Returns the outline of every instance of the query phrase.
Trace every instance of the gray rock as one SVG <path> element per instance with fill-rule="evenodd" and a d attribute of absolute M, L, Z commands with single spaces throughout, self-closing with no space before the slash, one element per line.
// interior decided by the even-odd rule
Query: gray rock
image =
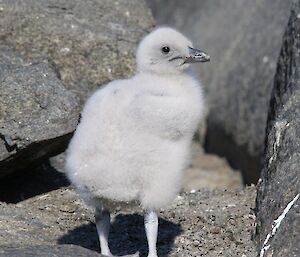
<path fill-rule="evenodd" d="M 147 0 L 154 11 L 154 16 L 160 24 L 173 25 L 192 38 L 196 46 L 205 50 L 211 55 L 211 64 L 199 65 L 198 67 L 206 89 L 208 103 L 210 107 L 206 143 L 207 150 L 226 156 L 234 167 L 241 169 L 247 183 L 254 182 L 258 179 L 260 167 L 260 160 L 263 154 L 265 133 L 269 101 L 272 88 L 272 82 L 275 74 L 276 64 L 281 45 L 282 36 L 289 16 L 290 0 L 258 0 L 254 1 L 240 0 L 229 0 L 225 1 L 213 0 L 189 0 L 185 1 L 175 0 L 162 1 L 158 0 Z"/>
<path fill-rule="evenodd" d="M 243 190 L 231 191 L 221 190 L 211 191 L 203 190 L 199 192 L 182 194 L 167 208 L 160 212 L 160 223 L 158 241 L 158 256 L 189 256 L 193 257 L 200 256 L 228 257 L 245 255 L 249 257 L 256 257 L 255 245 L 251 240 L 255 219 L 250 209 L 254 207 L 255 193 L 255 186 Z M 13 247 L 19 248 L 40 245 L 48 245 L 67 244 L 78 245 L 94 251 L 99 251 L 99 243 L 94 220 L 93 210 L 87 208 L 82 202 L 77 194 L 72 189 L 68 188 L 54 191 L 28 199 L 17 204 L 0 204 L 0 248 Z M 138 250 L 144 257 L 147 251 L 147 244 L 143 222 L 143 212 L 138 204 L 120 205 L 112 202 L 112 223 L 110 237 L 110 245 L 114 255 L 134 254 Z"/>
<path fill-rule="evenodd" d="M 27 66 L 31 64 L 27 62 L 26 62 L 18 55 L 14 52 L 8 47 L 0 45 L 0 74 L 4 72 L 5 69 L 10 69 L 21 66 Z"/>
<path fill-rule="evenodd" d="M 73 94 L 66 90 L 63 86 L 53 70 L 45 63 L 32 64 L 26 63 L 4 47 L 0 52 L 0 149 L 0 178 L 17 170 L 23 169 L 34 162 L 63 151 L 69 139 L 77 124 L 78 118 L 78 105 Z"/>
<path fill-rule="evenodd" d="M 41 246 L 34 246 L 21 248 L 7 247 L 0 249 L 0 257 L 73 257 L 102 257 L 104 256 L 96 253 L 96 252 L 88 250 L 78 246 L 72 245 L 68 245 L 50 246 L 45 245 Z"/>
<path fill-rule="evenodd" d="M 43 0 L 39 1 L 31 0 L 2 0 L 0 4 L 0 43 L 8 45 L 29 59 L 44 58 L 51 60 L 56 67 L 66 88 L 71 89 L 82 101 L 101 85 L 115 79 L 131 76 L 135 65 L 135 49 L 139 40 L 154 24 L 151 14 L 144 1 L 136 0 L 122 0 L 116 1 L 104 0 L 100 1 L 88 0 Z"/>
<path fill-rule="evenodd" d="M 264 246 L 269 246 L 269 249 L 265 251 L 263 256 L 300 256 L 300 199 L 295 198 L 300 192 L 300 42 L 299 38 L 300 30 L 300 1 L 296 0 L 293 6 L 285 35 L 278 63 L 270 107 L 268 121 L 266 142 L 267 144 L 263 168 L 260 181 L 258 186 L 257 205 L 257 215 L 258 219 L 257 238 L 260 252 Z M 267 243 L 263 244 L 265 239 L 271 232 L 274 225 L 274 221 L 282 214 L 284 210 L 294 199 L 295 201 L 286 214 L 277 230 Z"/>

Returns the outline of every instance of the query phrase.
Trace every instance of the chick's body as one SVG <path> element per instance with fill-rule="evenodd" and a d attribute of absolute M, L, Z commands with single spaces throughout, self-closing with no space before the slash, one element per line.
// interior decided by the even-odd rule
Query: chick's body
<path fill-rule="evenodd" d="M 201 117 L 203 106 L 202 92 L 198 81 L 186 73 L 161 75 L 142 72 L 129 79 L 113 81 L 93 94 L 87 102 L 82 113 L 82 118 L 68 149 L 66 168 L 68 177 L 81 193 L 86 201 L 94 206 L 101 203 L 101 199 L 109 199 L 119 201 L 139 200 L 145 209 L 159 209 L 174 199 L 180 188 L 183 169 L 188 159 L 191 140 Z"/>

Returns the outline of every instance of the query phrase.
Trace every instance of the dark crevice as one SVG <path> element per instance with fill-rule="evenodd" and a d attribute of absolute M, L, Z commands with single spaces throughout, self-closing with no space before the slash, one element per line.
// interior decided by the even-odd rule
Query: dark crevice
<path fill-rule="evenodd" d="M 240 146 L 235 143 L 233 138 L 229 135 L 225 134 L 223 128 L 219 128 L 215 125 L 210 124 L 208 120 L 208 127 L 206 136 L 205 141 L 205 151 L 209 153 L 213 153 L 226 158 L 229 164 L 232 168 L 240 170 L 245 184 L 249 185 L 256 184 L 259 178 L 260 174 L 263 153 L 259 153 L 255 156 L 250 156 L 246 148 L 247 147 Z"/>
<path fill-rule="evenodd" d="M 52 167 L 48 160 L 42 164 L 37 166 L 31 166 L 23 170 L 21 170 L 4 178 L 0 180 L 0 201 L 8 203 L 17 203 L 32 197 L 38 195 L 70 185 L 65 175 Z"/>
<path fill-rule="evenodd" d="M 19 149 L 17 153 L 0 162 L 0 170 L 1 178 L 13 173 L 18 173 L 19 171 L 23 171 L 30 165 L 37 165 L 48 159 L 49 157 L 54 156 L 64 151 L 67 146 L 69 141 L 74 132 L 67 134 L 57 138 L 50 139 L 36 143 L 33 143 L 27 146 L 26 149 Z"/>
<path fill-rule="evenodd" d="M 14 141 L 12 140 L 8 137 L 0 133 L 0 139 L 2 139 L 6 148 L 7 151 L 10 152 L 17 150 L 15 151 L 19 150 L 16 148 L 18 148 L 16 143 L 12 142 Z"/>

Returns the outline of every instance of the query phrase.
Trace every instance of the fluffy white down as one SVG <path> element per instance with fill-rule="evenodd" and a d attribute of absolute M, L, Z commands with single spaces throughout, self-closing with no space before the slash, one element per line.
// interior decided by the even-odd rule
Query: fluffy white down
<path fill-rule="evenodd" d="M 124 201 L 139 200 L 145 209 L 159 209 L 172 201 L 180 189 L 182 180 L 183 170 L 189 158 L 190 145 L 193 135 L 196 130 L 203 111 L 203 101 L 201 88 L 199 82 L 185 72 L 178 74 L 159 74 L 141 71 L 131 79 L 113 81 L 93 94 L 87 102 L 82 113 L 82 118 L 67 151 L 66 168 L 67 175 L 71 181 L 77 188 L 87 202 L 93 205 L 101 205 L 101 199 L 111 199 L 117 201 Z"/>

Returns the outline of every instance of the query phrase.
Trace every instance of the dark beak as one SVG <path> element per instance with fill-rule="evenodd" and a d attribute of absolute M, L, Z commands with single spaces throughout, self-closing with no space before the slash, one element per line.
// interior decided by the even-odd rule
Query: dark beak
<path fill-rule="evenodd" d="M 189 57 L 188 55 L 185 59 L 185 63 L 193 63 L 202 62 L 206 62 L 210 61 L 210 56 L 206 53 L 204 51 L 200 50 L 190 47 L 189 48 Z"/>

